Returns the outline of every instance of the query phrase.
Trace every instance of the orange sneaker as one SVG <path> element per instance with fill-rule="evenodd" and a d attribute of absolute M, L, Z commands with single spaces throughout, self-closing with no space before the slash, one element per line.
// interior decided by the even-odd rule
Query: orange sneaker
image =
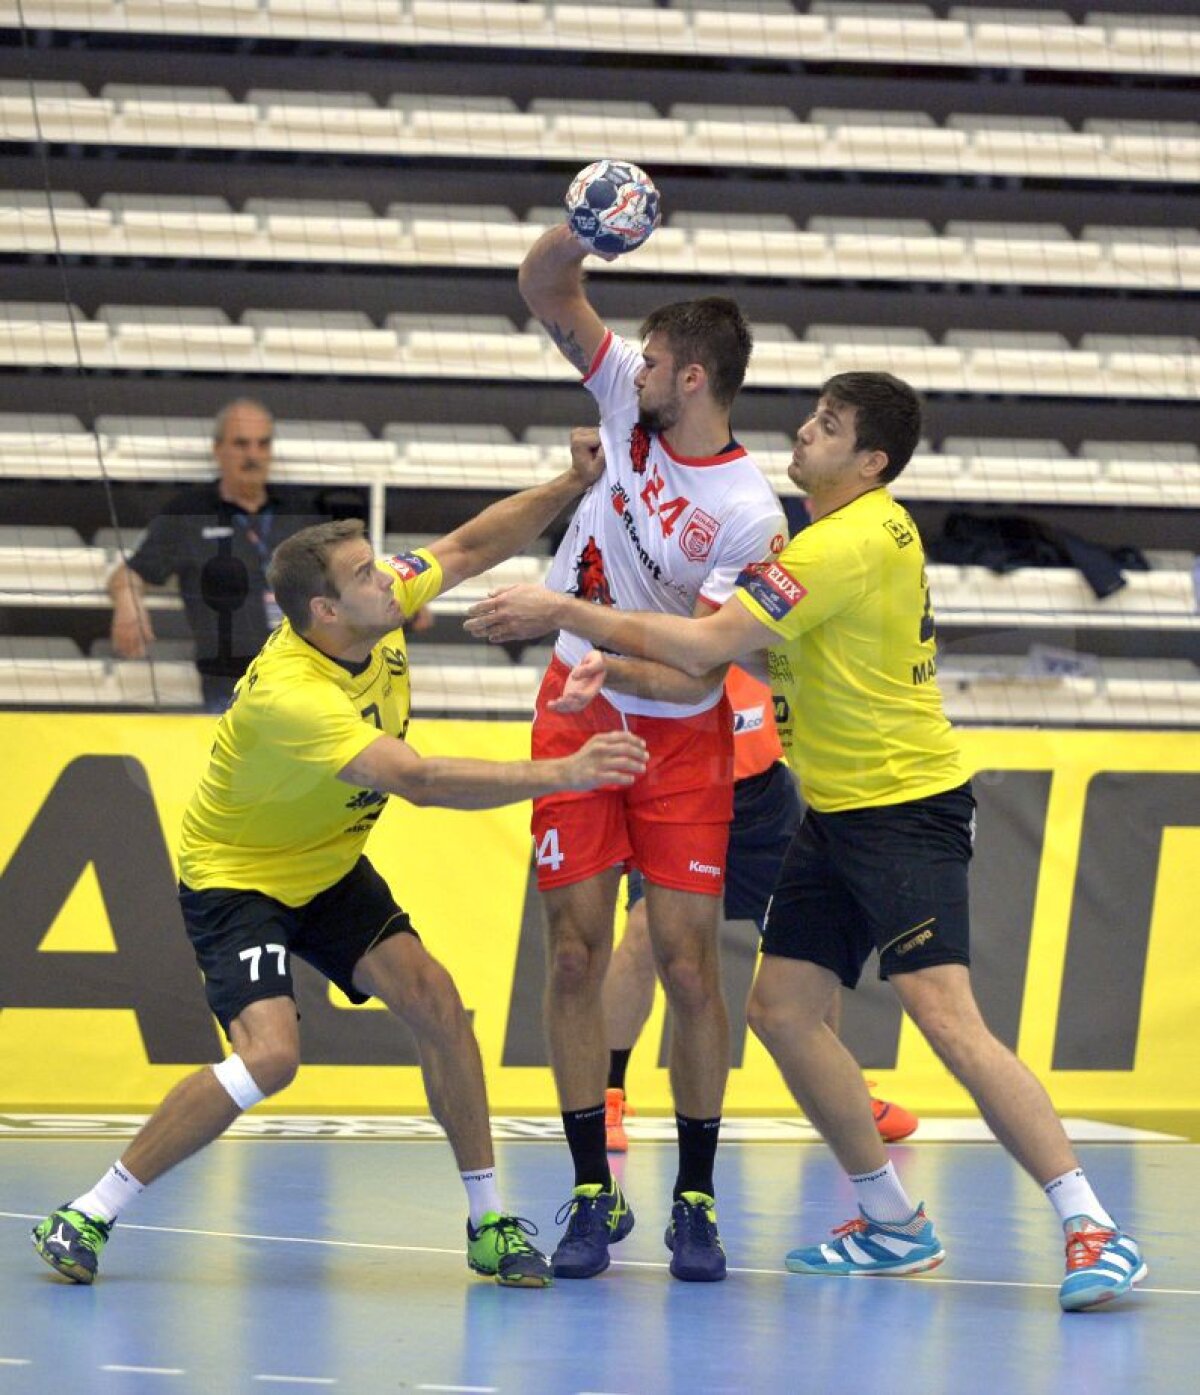
<path fill-rule="evenodd" d="M 607 1151 L 613 1153 L 624 1153 L 628 1151 L 628 1139 L 623 1121 L 627 1112 L 631 1112 L 626 1105 L 624 1090 L 616 1088 L 607 1088 L 605 1094 L 605 1122 Z"/>
<path fill-rule="evenodd" d="M 878 1099 L 872 1096 L 871 1101 L 875 1124 L 883 1142 L 897 1142 L 912 1134 L 919 1127 L 917 1117 L 897 1104 Z"/>

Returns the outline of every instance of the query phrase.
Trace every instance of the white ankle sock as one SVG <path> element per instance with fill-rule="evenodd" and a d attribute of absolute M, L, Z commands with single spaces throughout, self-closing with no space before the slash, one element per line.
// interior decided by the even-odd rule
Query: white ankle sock
<path fill-rule="evenodd" d="M 867 1174 L 851 1175 L 849 1179 L 854 1186 L 856 1198 L 864 1213 L 871 1219 L 885 1224 L 906 1222 L 912 1219 L 917 1209 L 909 1199 L 890 1160 L 881 1169 Z"/>
<path fill-rule="evenodd" d="M 129 1173 L 118 1160 L 97 1182 L 92 1189 L 70 1203 L 70 1207 L 110 1224 L 123 1208 L 135 1199 L 144 1189 L 144 1185 Z"/>
<path fill-rule="evenodd" d="M 460 1173 L 468 1198 L 469 1216 L 472 1226 L 477 1226 L 484 1215 L 489 1212 L 502 1213 L 502 1206 L 495 1169 L 490 1168 Z"/>
<path fill-rule="evenodd" d="M 1045 1185 L 1044 1190 L 1064 1225 L 1075 1216 L 1087 1216 L 1103 1226 L 1118 1230 L 1115 1222 L 1099 1201 L 1081 1168 L 1076 1168 L 1055 1178 Z"/>

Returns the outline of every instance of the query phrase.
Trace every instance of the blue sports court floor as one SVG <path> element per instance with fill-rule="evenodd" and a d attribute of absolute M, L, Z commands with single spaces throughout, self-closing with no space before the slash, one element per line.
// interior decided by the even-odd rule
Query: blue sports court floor
<path fill-rule="evenodd" d="M 1063 1316 L 1055 1302 L 1062 1260 L 1057 1224 L 1042 1197 L 995 1143 L 942 1140 L 979 1136 L 978 1126 L 933 1120 L 893 1154 L 911 1193 L 926 1200 L 949 1255 L 930 1275 L 904 1279 L 821 1279 L 788 1275 L 781 1257 L 796 1242 L 815 1240 L 853 1212 L 847 1188 L 827 1150 L 795 1122 L 731 1121 L 718 1163 L 718 1210 L 731 1273 L 723 1285 L 685 1285 L 669 1278 L 662 1236 L 675 1160 L 662 1121 L 634 1121 L 632 1151 L 619 1165 L 638 1223 L 605 1276 L 541 1291 L 499 1289 L 464 1266 L 462 1194 L 449 1152 L 427 1120 L 244 1120 L 245 1136 L 226 1138 L 152 1187 L 117 1227 L 94 1288 L 70 1286 L 44 1265 L 28 1242 L 30 1223 L 83 1189 L 120 1153 L 129 1122 L 5 1116 L 0 1125 L 0 1390 L 148 1394 L 282 1390 L 495 1392 L 499 1395 L 644 1395 L 723 1392 L 1047 1395 L 1193 1391 L 1200 1354 L 1200 1230 L 1194 1199 L 1200 1191 L 1200 1144 L 1075 1124 L 1080 1144 L 1085 1165 L 1103 1197 L 1144 1245 L 1151 1273 L 1135 1294 L 1090 1314 Z M 571 1185 L 566 1153 L 549 1120 L 497 1122 L 503 1186 L 510 1204 L 536 1222 L 552 1248 L 555 1214 Z"/>

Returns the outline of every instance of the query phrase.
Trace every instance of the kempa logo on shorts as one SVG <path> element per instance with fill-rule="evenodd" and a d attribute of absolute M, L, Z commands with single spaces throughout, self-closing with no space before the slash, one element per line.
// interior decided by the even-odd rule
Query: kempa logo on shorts
<path fill-rule="evenodd" d="M 719 866 L 701 863 L 693 859 L 689 863 L 688 872 L 702 873 L 713 876 L 721 876 L 721 869 Z"/>
<path fill-rule="evenodd" d="M 934 930 L 928 928 L 923 930 L 895 948 L 896 955 L 904 955 L 911 951 L 920 947 L 933 938 Z"/>
<path fill-rule="evenodd" d="M 881 954 L 893 950 L 898 955 L 903 955 L 922 946 L 933 938 L 936 917 L 930 917 L 898 935 L 884 945 Z"/>

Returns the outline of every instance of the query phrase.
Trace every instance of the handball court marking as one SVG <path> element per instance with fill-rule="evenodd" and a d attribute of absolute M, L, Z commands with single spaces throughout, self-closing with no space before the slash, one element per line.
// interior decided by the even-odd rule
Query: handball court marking
<path fill-rule="evenodd" d="M 306 1245 L 339 1249 L 450 1256 L 461 1262 L 462 1248 L 332 1239 L 328 1238 L 128 1223 L 122 1222 L 122 1230 L 161 1234 L 288 1245 Z M 962 1279 L 921 1275 L 920 1282 L 934 1285 L 1058 1290 L 1058 1283 L 980 1279 Z M 729 1275 L 778 1278 L 788 1272 L 782 1268 L 756 1267 L 729 1265 Z M 614 1268 L 662 1270 L 667 1262 L 613 1259 L 610 1266 Z M 1137 1292 L 1179 1296 L 1200 1297 L 1200 1289 L 1165 1289 L 1139 1284 Z M 44 1218 L 38 1214 L 0 1210 L 0 1218 L 35 1222 Z"/>
<path fill-rule="evenodd" d="M 444 1134 L 432 1117 L 416 1115 L 289 1115 L 251 1114 L 239 1118 L 220 1138 L 308 1140 L 333 1139 L 444 1140 Z M 56 1114 L 0 1112 L 0 1139 L 131 1137 L 146 1120 L 145 1114 Z M 721 1144 L 783 1142 L 823 1142 L 808 1120 L 794 1116 L 729 1116 L 722 1120 Z M 1066 1117 L 1061 1122 L 1073 1143 L 1189 1142 L 1184 1136 L 1079 1117 Z M 970 1117 L 923 1117 L 917 1133 L 902 1142 L 905 1147 L 927 1143 L 996 1143 L 996 1139 L 981 1119 Z M 497 1117 L 491 1119 L 492 1138 L 497 1142 L 550 1142 L 563 1140 L 561 1121 L 555 1116 Z M 629 1119 L 625 1125 L 632 1141 L 640 1143 L 676 1143 L 674 1119 L 664 1116 Z"/>

